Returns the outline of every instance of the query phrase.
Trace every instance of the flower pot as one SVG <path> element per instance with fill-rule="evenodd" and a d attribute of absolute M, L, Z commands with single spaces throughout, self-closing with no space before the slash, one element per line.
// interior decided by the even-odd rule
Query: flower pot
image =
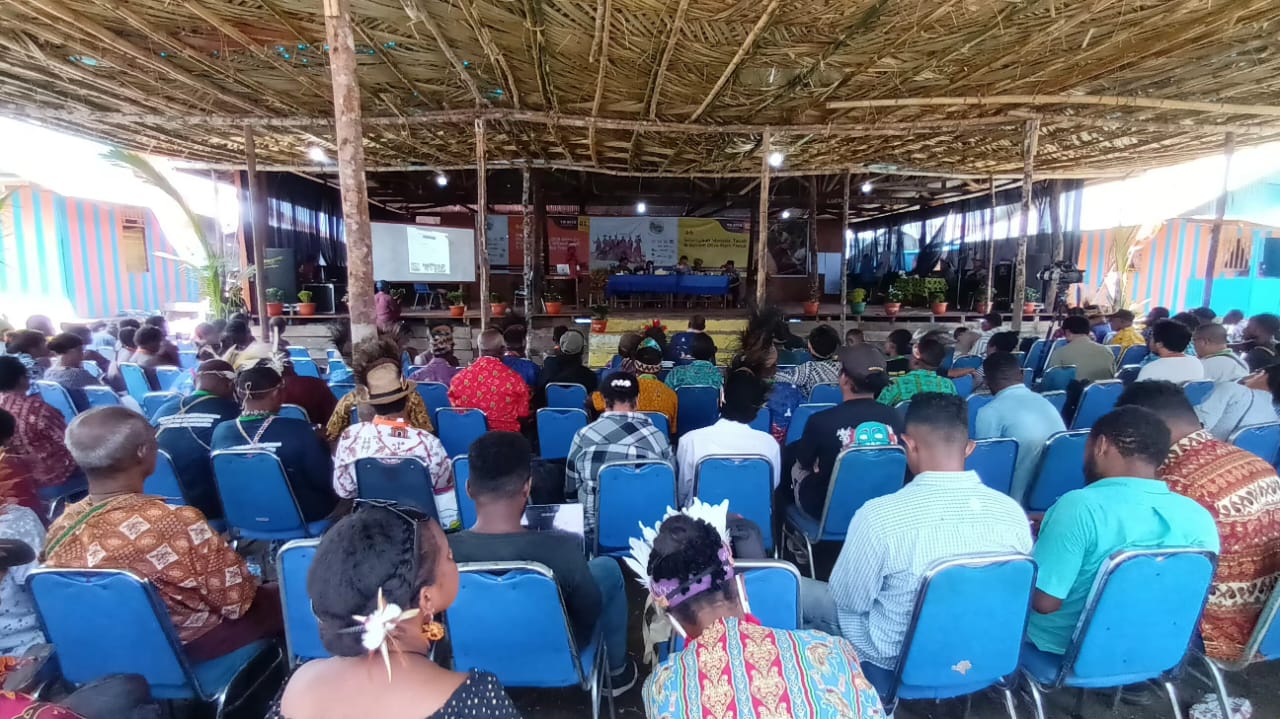
<path fill-rule="evenodd" d="M 1033 302 L 1024 302 L 1023 308 L 1024 314 L 1035 314 L 1037 310 L 1038 304 Z"/>
<path fill-rule="evenodd" d="M 562 302 L 556 302 L 546 301 L 546 312 L 550 315 L 560 315 L 562 308 Z"/>
<path fill-rule="evenodd" d="M 883 307 L 886 315 L 891 316 L 896 316 L 899 312 L 901 308 L 901 302 L 893 302 L 891 303 L 885 303 Z"/>
<path fill-rule="evenodd" d="M 451 317 L 459 318 L 463 317 L 466 309 L 466 305 L 454 305 L 449 308 Z"/>
<path fill-rule="evenodd" d="M 266 302 L 266 308 L 268 317 L 283 316 L 284 304 L 279 302 Z"/>
<path fill-rule="evenodd" d="M 806 301 L 803 305 L 803 314 L 811 316 L 815 316 L 818 314 L 820 303 L 817 301 Z"/>
<path fill-rule="evenodd" d="M 490 303 L 490 312 L 492 317 L 500 317 L 506 315 L 507 303 Z"/>
<path fill-rule="evenodd" d="M 979 314 L 987 314 L 990 310 L 990 304 L 986 302 L 977 303 L 975 311 Z"/>
<path fill-rule="evenodd" d="M 313 303 L 298 303 L 296 306 L 297 314 L 301 316 L 314 316 L 316 313 L 316 303 L 312 302 Z"/>
<path fill-rule="evenodd" d="M 945 313 L 947 311 L 948 303 L 946 302 L 932 302 L 931 305 L 931 312 L 936 315 Z"/>
<path fill-rule="evenodd" d="M 591 324 L 591 332 L 597 334 L 602 334 L 606 333 L 608 323 L 607 319 L 592 319 Z"/>
<path fill-rule="evenodd" d="M 865 313 L 866 306 L 867 302 L 858 302 L 856 303 L 850 303 L 849 307 L 851 312 L 856 315 L 861 315 Z"/>

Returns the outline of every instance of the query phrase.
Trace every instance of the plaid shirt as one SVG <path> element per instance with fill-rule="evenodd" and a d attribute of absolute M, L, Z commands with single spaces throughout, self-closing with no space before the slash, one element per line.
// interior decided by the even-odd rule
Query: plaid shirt
<path fill-rule="evenodd" d="M 788 371 L 778 371 L 777 376 L 777 381 L 790 383 L 800 388 L 806 397 L 810 394 L 815 386 L 821 384 L 838 384 L 841 366 L 839 362 L 834 360 L 816 360 L 803 363 Z"/>
<path fill-rule="evenodd" d="M 656 460 L 673 464 L 673 454 L 668 440 L 646 415 L 633 412 L 606 412 L 597 420 L 578 431 L 574 437 L 567 457 L 566 478 L 567 485 L 577 487 L 579 501 L 584 507 L 584 530 L 589 547 L 594 544 L 598 515 L 598 474 L 605 464 L 618 461 Z"/>
<path fill-rule="evenodd" d="M 877 399 L 880 403 L 892 406 L 899 402 L 910 400 L 916 394 L 930 392 L 949 394 L 956 394 L 955 385 L 950 379 L 938 375 L 936 371 L 924 369 L 917 369 L 899 377 L 888 387 L 883 390 Z"/>

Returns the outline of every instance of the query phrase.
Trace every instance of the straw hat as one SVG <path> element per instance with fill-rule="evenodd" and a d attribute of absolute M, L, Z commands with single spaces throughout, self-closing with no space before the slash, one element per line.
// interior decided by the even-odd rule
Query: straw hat
<path fill-rule="evenodd" d="M 404 380 L 399 363 L 394 360 L 383 359 L 377 361 L 366 373 L 365 384 L 357 389 L 360 401 L 374 405 L 388 404 L 399 400 L 416 391 L 414 385 Z"/>

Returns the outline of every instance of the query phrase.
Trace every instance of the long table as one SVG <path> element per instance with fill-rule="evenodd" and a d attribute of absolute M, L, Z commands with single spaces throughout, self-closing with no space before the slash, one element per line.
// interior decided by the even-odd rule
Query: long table
<path fill-rule="evenodd" d="M 730 277 L 726 275 L 671 274 L 665 275 L 630 275 L 620 274 L 610 276 L 606 289 L 606 296 L 611 297 L 622 295 L 641 294 L 692 295 L 699 296 L 724 296 L 730 293 Z"/>

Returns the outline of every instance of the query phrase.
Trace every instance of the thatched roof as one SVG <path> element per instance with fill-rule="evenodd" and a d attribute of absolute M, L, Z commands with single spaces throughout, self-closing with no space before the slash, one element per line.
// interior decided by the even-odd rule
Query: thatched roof
<path fill-rule="evenodd" d="M 851 171 L 1017 177 L 1021 170 L 1022 128 L 1029 114 L 1042 116 L 1037 176 L 1086 177 L 1112 175 L 1218 152 L 1228 129 L 1241 145 L 1280 138 L 1280 2 L 1273 0 L 388 0 L 354 0 L 368 168 L 457 168 L 474 163 L 474 118 L 488 117 L 488 155 L 494 168 L 531 160 L 546 166 L 640 175 L 755 175 L 764 126 L 775 127 L 774 142 L 788 151 L 784 173 Z M 308 167 L 307 146 L 332 147 L 332 103 L 321 0 L 11 0 L 0 7 L 0 111 L 159 154 L 222 166 L 243 164 L 242 121 L 256 120 L 259 161 L 269 167 Z"/>

